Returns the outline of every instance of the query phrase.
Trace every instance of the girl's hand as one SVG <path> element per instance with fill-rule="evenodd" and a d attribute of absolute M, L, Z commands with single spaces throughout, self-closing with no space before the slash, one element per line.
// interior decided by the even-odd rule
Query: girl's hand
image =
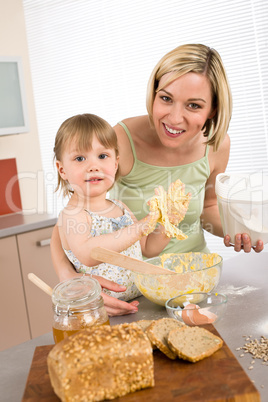
<path fill-rule="evenodd" d="M 137 312 L 139 303 L 138 301 L 133 301 L 129 303 L 108 295 L 102 292 L 102 296 L 104 300 L 104 304 L 107 312 L 109 316 L 117 316 L 129 314 Z M 121 286 L 116 283 L 99 276 L 91 275 L 98 281 L 102 287 L 112 291 L 118 292 L 122 292 L 126 290 L 126 286 Z"/>
<path fill-rule="evenodd" d="M 175 203 L 170 200 L 168 200 L 167 203 L 167 215 L 169 219 L 170 223 L 171 223 L 176 226 L 183 220 L 188 208 L 188 205 L 185 205 L 181 204 L 178 209 L 178 207 Z"/>
<path fill-rule="evenodd" d="M 224 243 L 226 247 L 228 247 L 233 246 L 235 251 L 240 252 L 243 248 L 244 252 L 249 253 L 251 251 L 251 247 L 254 251 L 258 253 L 262 251 L 264 247 L 262 241 L 260 240 L 258 241 L 256 246 L 252 247 L 251 245 L 251 239 L 249 235 L 245 233 L 242 234 L 236 234 L 235 237 L 235 243 L 234 245 L 230 243 L 230 236 L 228 235 L 227 234 L 224 238 Z"/>
<path fill-rule="evenodd" d="M 158 204 L 162 214 L 166 214 L 168 218 L 170 223 L 176 226 L 183 220 L 186 213 L 188 209 L 191 197 L 191 193 L 185 194 L 185 186 L 179 179 L 175 182 L 170 184 L 167 193 L 162 186 L 158 186 L 155 190 L 155 194 L 158 199 Z"/>

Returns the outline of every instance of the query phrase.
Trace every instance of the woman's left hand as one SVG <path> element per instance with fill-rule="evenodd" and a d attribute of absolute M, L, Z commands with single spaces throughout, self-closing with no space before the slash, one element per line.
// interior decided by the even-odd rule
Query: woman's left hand
<path fill-rule="evenodd" d="M 245 233 L 242 234 L 236 234 L 235 237 L 235 243 L 234 245 L 230 243 L 230 236 L 228 235 L 227 234 L 224 238 L 224 243 L 226 247 L 228 247 L 233 246 L 235 251 L 240 252 L 243 248 L 244 252 L 249 253 L 251 251 L 252 247 L 254 251 L 258 253 L 262 251 L 264 247 L 263 242 L 264 241 L 259 240 L 254 248 L 251 244 L 251 239 L 249 235 Z"/>

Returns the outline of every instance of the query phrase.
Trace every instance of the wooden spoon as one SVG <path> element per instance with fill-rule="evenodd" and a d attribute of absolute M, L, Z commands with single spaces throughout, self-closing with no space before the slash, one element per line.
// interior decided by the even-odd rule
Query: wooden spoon
<path fill-rule="evenodd" d="M 34 274 L 33 273 L 29 273 L 28 275 L 28 279 L 32 282 L 38 287 L 50 296 L 52 296 L 53 289 L 38 277 Z"/>
<path fill-rule="evenodd" d="M 117 252 L 100 247 L 95 247 L 97 248 L 92 249 L 90 255 L 95 259 L 102 262 L 108 263 L 125 268 L 134 272 L 145 274 L 164 275 L 162 274 L 169 275 L 173 275 L 177 273 L 154 265 L 119 253 Z"/>

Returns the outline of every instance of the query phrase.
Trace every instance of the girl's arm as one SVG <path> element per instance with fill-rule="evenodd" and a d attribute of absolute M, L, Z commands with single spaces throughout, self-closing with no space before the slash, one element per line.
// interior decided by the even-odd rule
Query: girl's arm
<path fill-rule="evenodd" d="M 57 224 L 59 229 L 59 233 L 62 245 L 66 249 L 70 249 L 82 264 L 90 267 L 99 264 L 99 262 L 91 257 L 90 252 L 93 248 L 100 246 L 117 252 L 121 252 L 126 249 L 144 236 L 153 231 L 155 227 L 159 214 L 150 214 L 141 220 L 137 221 L 131 225 L 114 232 L 100 235 L 95 237 L 90 234 L 91 230 L 91 218 L 88 213 L 83 210 L 75 214 L 67 207 L 62 211 Z"/>
<path fill-rule="evenodd" d="M 168 237 L 165 233 L 165 230 L 163 226 L 159 224 L 154 231 L 147 236 L 143 237 L 140 242 L 141 244 L 142 252 L 145 257 L 150 258 L 156 256 L 158 256 L 168 244 L 171 239 L 172 238 Z"/>
<path fill-rule="evenodd" d="M 61 281 L 69 279 L 76 277 L 82 276 L 82 274 L 77 273 L 63 251 L 62 248 L 59 235 L 58 228 L 56 225 L 53 230 L 51 241 L 51 250 L 52 260 L 56 273 Z M 102 296 L 104 300 L 104 304 L 108 314 L 110 316 L 126 315 L 127 314 L 136 313 L 138 310 L 139 301 L 133 301 L 129 303 L 125 302 L 113 297 L 109 296 L 102 291 Z M 102 277 L 94 275 L 91 276 L 100 282 L 101 287 L 116 292 L 122 292 L 126 290 L 126 287 L 119 285 L 116 283 Z"/>
<path fill-rule="evenodd" d="M 140 240 L 141 247 L 143 255 L 148 258 L 158 256 L 161 252 L 167 245 L 171 239 L 165 234 L 165 228 L 160 224 L 158 224 L 153 231 L 148 234 L 144 233 L 143 237 Z M 154 226 L 156 221 L 158 217 L 158 213 L 154 216 L 148 214 L 146 218 L 152 219 L 153 224 Z M 128 210 L 131 215 L 133 222 L 137 222 L 137 220 L 133 213 L 129 209 L 125 204 L 124 207 Z"/>
<path fill-rule="evenodd" d="M 230 146 L 230 140 L 227 134 L 224 140 L 217 152 L 210 153 L 210 164 L 211 174 L 207 181 L 205 194 L 204 207 L 201 217 L 202 227 L 209 232 L 220 237 L 224 237 L 218 206 L 216 193 L 215 192 L 215 188 L 216 176 L 220 173 L 225 172 L 229 158 Z M 242 234 L 237 234 L 235 240 L 234 250 L 239 251 L 243 248 L 245 252 L 251 252 L 251 238 L 245 233 Z M 259 241 L 257 245 L 254 249 L 257 253 L 263 250 L 263 242 Z M 227 234 L 224 239 L 224 243 L 228 248 L 230 245 L 230 238 Z"/>

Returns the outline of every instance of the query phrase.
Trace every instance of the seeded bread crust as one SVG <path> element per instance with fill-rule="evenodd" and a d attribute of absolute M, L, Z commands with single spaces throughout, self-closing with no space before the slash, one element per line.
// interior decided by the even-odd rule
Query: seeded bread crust
<path fill-rule="evenodd" d="M 163 318 L 153 322 L 146 330 L 146 334 L 147 334 L 152 344 L 154 345 L 163 353 L 168 357 L 173 360 L 177 358 L 177 354 L 172 351 L 169 346 L 167 340 L 169 332 L 174 329 L 185 325 L 176 320 L 171 318 Z"/>
<path fill-rule="evenodd" d="M 111 326 L 107 325 L 103 326 L 93 327 L 80 331 L 55 345 L 48 355 L 48 370 L 52 386 L 55 392 L 63 402 L 80 401 L 86 402 L 93 401 L 101 401 L 107 399 L 113 399 L 144 388 L 154 386 L 153 357 L 150 341 L 136 323 Z"/>
<path fill-rule="evenodd" d="M 222 339 L 203 328 L 199 327 L 193 327 L 186 326 L 174 329 L 170 331 L 167 341 L 170 348 L 179 358 L 192 362 L 196 362 L 205 358 L 211 355 L 221 348 L 223 344 Z"/>

